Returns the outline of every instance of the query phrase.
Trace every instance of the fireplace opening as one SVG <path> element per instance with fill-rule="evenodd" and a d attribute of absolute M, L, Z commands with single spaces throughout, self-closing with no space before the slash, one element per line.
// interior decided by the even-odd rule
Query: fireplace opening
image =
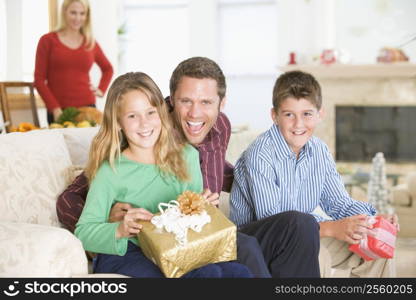
<path fill-rule="evenodd" d="M 384 106 L 380 107 L 368 106 L 336 106 L 336 160 L 340 161 L 355 162 L 370 162 L 377 152 L 383 152 L 385 157 L 390 162 L 412 162 L 416 161 L 416 106 Z"/>

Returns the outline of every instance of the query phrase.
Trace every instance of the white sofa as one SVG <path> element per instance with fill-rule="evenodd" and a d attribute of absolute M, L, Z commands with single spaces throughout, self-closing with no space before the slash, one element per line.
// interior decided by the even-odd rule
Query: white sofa
<path fill-rule="evenodd" d="M 91 140 L 97 132 L 97 128 L 69 128 L 67 129 L 39 130 L 23 133 L 0 134 L 0 277 L 84 277 L 93 275 L 88 273 L 88 262 L 81 243 L 72 233 L 61 227 L 56 214 L 56 198 L 73 180 L 80 166 L 85 165 Z M 229 161 L 234 163 L 240 154 L 256 136 L 259 132 L 244 131 L 232 134 L 227 157 Z M 228 195 L 223 194 L 221 208 L 228 215 Z M 115 273 L 107 276 L 117 276 Z"/>

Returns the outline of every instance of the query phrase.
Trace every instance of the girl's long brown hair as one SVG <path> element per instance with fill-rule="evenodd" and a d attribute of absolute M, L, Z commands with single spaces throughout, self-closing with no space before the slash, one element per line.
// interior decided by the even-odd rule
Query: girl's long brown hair
<path fill-rule="evenodd" d="M 103 121 L 99 131 L 93 140 L 90 148 L 89 159 L 85 171 L 87 177 L 90 183 L 95 176 L 98 169 L 104 161 L 108 161 L 111 167 L 114 169 L 114 161 L 119 158 L 122 151 L 128 147 L 127 141 L 124 135 L 119 129 L 119 112 L 123 95 L 132 90 L 139 90 L 147 96 L 151 105 L 157 108 L 158 113 L 161 120 L 161 132 L 154 148 L 154 152 L 156 164 L 163 173 L 174 175 L 183 181 L 189 180 L 189 176 L 183 154 L 184 140 L 178 135 L 174 133 L 171 118 L 169 115 L 167 105 L 164 100 L 160 90 L 152 79 L 144 73 L 140 72 L 131 72 L 120 76 L 113 82 L 109 90 L 105 105 Z"/>

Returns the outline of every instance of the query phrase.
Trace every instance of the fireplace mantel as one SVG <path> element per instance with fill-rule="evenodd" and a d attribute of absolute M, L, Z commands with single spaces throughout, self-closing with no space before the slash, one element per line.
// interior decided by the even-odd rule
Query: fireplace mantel
<path fill-rule="evenodd" d="M 376 64 L 359 65 L 345 64 L 321 65 L 290 65 L 279 68 L 282 71 L 301 70 L 312 74 L 319 79 L 337 79 L 360 78 L 416 78 L 416 64 L 410 63 L 394 63 L 388 64 L 384 63 Z"/>

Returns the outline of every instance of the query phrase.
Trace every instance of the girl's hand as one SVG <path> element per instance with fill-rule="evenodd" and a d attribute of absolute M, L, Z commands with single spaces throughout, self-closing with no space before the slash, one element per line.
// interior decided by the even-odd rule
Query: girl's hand
<path fill-rule="evenodd" d="M 117 228 L 116 233 L 116 238 L 131 237 L 136 235 L 142 230 L 142 225 L 137 223 L 138 220 L 142 220 L 149 221 L 153 216 L 153 214 L 145 209 L 141 208 L 132 208 L 127 211 L 124 217 L 122 222 L 120 222 Z"/>
<path fill-rule="evenodd" d="M 380 216 L 384 218 L 396 227 L 397 231 L 400 231 L 400 226 L 398 222 L 398 218 L 397 214 L 387 215 L 389 214 L 381 214 L 377 215 Z"/>
<path fill-rule="evenodd" d="M 367 222 L 367 215 L 357 215 L 334 221 L 322 222 L 321 230 L 326 231 L 322 236 L 326 236 L 333 237 L 339 240 L 344 241 L 350 244 L 356 244 L 360 242 L 360 241 L 368 231 L 368 230 L 373 228 L 373 225 Z"/>
<path fill-rule="evenodd" d="M 219 194 L 217 193 L 212 193 L 208 188 L 204 190 L 201 195 L 203 196 L 205 200 L 211 203 L 212 205 L 217 206 L 219 205 Z"/>

